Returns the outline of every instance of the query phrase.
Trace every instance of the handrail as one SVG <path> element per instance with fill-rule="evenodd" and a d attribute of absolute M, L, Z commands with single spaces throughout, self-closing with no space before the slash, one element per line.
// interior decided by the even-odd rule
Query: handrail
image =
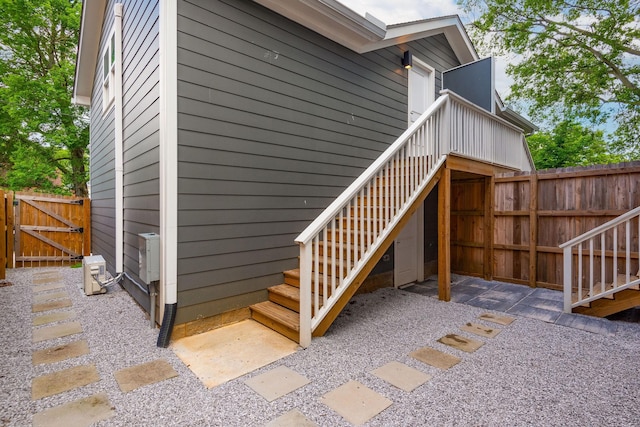
<path fill-rule="evenodd" d="M 520 146 L 523 134 L 520 129 L 449 91 L 443 91 L 441 96 L 334 201 L 294 240 L 300 247 L 300 343 L 304 348 L 310 344 L 312 331 L 316 328 L 365 267 L 426 188 L 445 161 L 448 153 L 453 152 L 482 161 L 522 170 L 525 147 Z M 514 162 L 514 150 L 518 157 L 518 162 Z"/>
<path fill-rule="evenodd" d="M 640 284 L 640 278 L 631 272 L 631 248 L 632 244 L 631 221 L 637 219 L 640 234 L 640 206 L 558 246 L 563 250 L 563 276 L 564 312 L 571 313 L 573 308 L 616 293 Z M 618 270 L 619 252 L 624 252 L 624 279 L 619 278 Z M 610 240 L 612 251 L 612 261 L 609 266 L 606 261 L 607 255 L 607 233 L 610 233 Z M 577 273 L 575 279 L 573 269 L 574 255 L 577 255 Z M 624 234 L 619 240 L 618 229 L 624 225 Z M 573 299 L 574 281 L 576 282 L 576 297 Z M 600 261 L 600 267 L 596 268 L 596 256 Z M 584 283 L 583 274 L 587 276 L 588 283 Z M 607 277 L 611 277 L 611 283 L 607 284 Z M 583 248 L 585 242 L 589 242 L 587 248 Z M 640 252 L 640 243 L 636 249 Z"/>
<path fill-rule="evenodd" d="M 335 217 L 349 200 L 361 190 L 365 184 L 369 182 L 387 161 L 400 150 L 408 137 L 414 133 L 432 114 L 436 110 L 447 102 L 447 97 L 439 97 L 416 122 L 415 122 L 391 145 L 336 199 L 295 239 L 295 243 L 308 243 L 316 234 L 322 230 L 326 223 Z"/>
<path fill-rule="evenodd" d="M 569 246 L 575 246 L 576 244 L 584 242 L 596 236 L 601 233 L 621 224 L 629 219 L 633 218 L 635 216 L 640 215 L 640 205 L 632 210 L 599 226 L 573 239 L 559 245 L 559 248 L 563 249 Z"/>

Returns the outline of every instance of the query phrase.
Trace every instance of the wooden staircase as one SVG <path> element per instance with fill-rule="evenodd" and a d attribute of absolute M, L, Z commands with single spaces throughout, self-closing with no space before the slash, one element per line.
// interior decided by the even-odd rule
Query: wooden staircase
<path fill-rule="evenodd" d="M 638 242 L 638 233 L 640 233 L 640 206 L 627 212 L 559 246 L 563 251 L 564 298 L 564 311 L 568 313 L 572 312 L 601 317 L 605 317 L 640 305 L 640 271 L 636 261 L 640 248 Z"/>
<path fill-rule="evenodd" d="M 292 270 L 284 271 L 284 283 L 268 288 L 268 300 L 250 306 L 252 318 L 296 342 L 300 342 L 300 268 Z M 313 331 L 313 336 L 322 336 L 358 289 L 400 232 L 406 223 L 437 183 L 440 177 L 439 172 L 407 212 L 378 250 L 368 259 L 359 276 L 341 298 L 338 304 L 331 309 L 331 313 L 317 329 Z M 353 220 L 342 217 L 343 231 L 341 236 L 336 233 L 327 233 L 327 241 L 342 242 L 342 252 L 336 251 L 335 260 L 330 246 L 326 248 L 329 268 L 325 277 L 322 261 L 317 264 L 320 296 L 323 296 L 323 283 L 325 279 L 330 285 L 333 276 L 340 277 L 340 257 L 345 271 L 347 262 L 352 263 L 362 252 L 362 247 L 346 243 L 355 241 L 359 236 L 355 236 Z M 379 212 L 388 208 L 387 204 L 390 198 L 377 196 L 390 194 L 392 185 L 387 179 L 377 178 L 374 193 L 377 197 L 372 197 L 368 194 L 359 198 L 350 209 L 352 218 L 355 211 L 362 230 L 366 234 L 373 229 L 380 230 L 384 225 L 382 220 L 373 221 L 373 211 Z M 324 246 L 320 245 L 318 249 L 319 258 L 325 257 Z M 405 179 L 409 179 L 409 172 L 400 175 Z M 331 296 L 331 285 L 327 289 L 327 296 Z M 312 310 L 314 306 L 314 297 L 312 293 Z M 341 218 L 336 218 L 337 224 Z"/>
<path fill-rule="evenodd" d="M 453 152 L 476 160 L 519 170 L 531 170 L 533 164 L 522 130 L 447 90 L 401 135 L 294 240 L 300 247 L 300 268 L 285 272 L 283 284 L 269 288 L 269 300 L 252 306 L 252 317 L 298 342 L 304 347 L 310 346 L 312 336 L 322 336 L 355 293 L 439 180 L 448 155 Z"/>
<path fill-rule="evenodd" d="M 600 299 L 595 300 L 573 308 L 572 312 L 598 317 L 606 317 L 640 305 L 640 285 L 635 285 L 618 292 L 606 295 Z M 626 279 L 626 275 L 618 275 L 618 283 L 625 283 Z M 605 286 L 605 292 L 614 289 L 614 284 L 610 283 Z M 636 276 L 630 276 L 630 281 L 635 281 L 640 279 L 640 270 Z M 583 293 L 583 298 L 589 296 L 589 291 L 585 290 Z M 593 288 L 601 289 L 601 283 L 596 283 Z M 573 300 L 577 302 L 577 294 L 573 294 Z"/>
<path fill-rule="evenodd" d="M 268 288 L 268 294 L 269 300 L 255 304 L 250 307 L 251 313 L 253 319 L 276 331 L 294 341 L 299 342 L 300 319 L 299 315 L 300 307 L 300 273 L 299 269 L 284 271 L 284 283 Z"/>

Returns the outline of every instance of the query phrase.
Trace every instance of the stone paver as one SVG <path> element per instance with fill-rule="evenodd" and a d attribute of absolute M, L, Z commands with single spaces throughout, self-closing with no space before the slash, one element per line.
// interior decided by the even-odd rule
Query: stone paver
<path fill-rule="evenodd" d="M 32 288 L 32 292 L 35 293 L 44 292 L 59 289 L 63 289 L 66 287 L 64 283 L 60 282 L 55 282 L 57 283 L 50 283 L 34 286 Z"/>
<path fill-rule="evenodd" d="M 428 347 L 424 347 L 410 353 L 409 356 L 417 360 L 440 369 L 447 370 L 460 362 L 461 359 L 450 354 Z"/>
<path fill-rule="evenodd" d="M 37 329 L 33 330 L 33 343 L 51 339 L 60 338 L 66 336 L 82 333 L 82 327 L 80 323 L 76 321 L 50 326 L 44 327 Z"/>
<path fill-rule="evenodd" d="M 502 331 L 499 329 L 475 323 L 468 322 L 464 325 L 460 327 L 461 330 L 472 333 L 476 335 L 489 338 L 493 338 L 498 335 Z"/>
<path fill-rule="evenodd" d="M 65 291 L 59 291 L 61 292 L 42 293 L 34 295 L 33 299 L 34 303 L 41 303 L 54 300 L 65 298 L 69 299 L 69 294 Z"/>
<path fill-rule="evenodd" d="M 307 378 L 284 366 L 280 366 L 272 370 L 249 379 L 244 382 L 246 384 L 263 397 L 270 402 L 291 392 L 311 382 Z"/>
<path fill-rule="evenodd" d="M 100 393 L 89 397 L 73 401 L 62 405 L 47 409 L 35 414 L 33 418 L 33 427 L 88 427 L 94 424 L 112 417 L 116 414 L 105 393 Z"/>
<path fill-rule="evenodd" d="M 33 365 L 49 363 L 54 363 L 72 358 L 78 357 L 89 353 L 89 348 L 86 340 L 82 340 L 37 351 L 32 354 L 32 361 Z"/>
<path fill-rule="evenodd" d="M 537 297 L 533 295 L 529 295 L 522 300 L 518 305 L 524 305 L 528 306 L 547 310 L 552 311 L 563 312 L 563 301 L 558 299 L 553 299 L 541 297 Z"/>
<path fill-rule="evenodd" d="M 32 312 L 35 313 L 53 310 L 63 308 L 69 307 L 72 305 L 72 301 L 69 299 L 61 299 L 57 300 L 48 302 L 40 303 L 33 304 L 32 308 Z"/>
<path fill-rule="evenodd" d="M 115 372 L 114 376 L 120 388 L 124 392 L 128 392 L 141 387 L 178 376 L 177 372 L 174 369 L 166 360 L 161 359 L 123 369 Z"/>
<path fill-rule="evenodd" d="M 273 420 L 264 426 L 267 427 L 317 427 L 317 424 L 306 418 L 301 412 L 296 409 L 294 409 Z"/>
<path fill-rule="evenodd" d="M 480 341 L 465 337 L 455 334 L 449 334 L 441 338 L 437 341 L 453 348 L 461 350 L 469 353 L 474 352 L 485 344 L 481 341 Z"/>
<path fill-rule="evenodd" d="M 35 400 L 61 393 L 99 381 L 100 378 L 95 365 L 82 365 L 34 378 L 32 382 L 32 400 Z"/>
<path fill-rule="evenodd" d="M 63 278 L 58 274 L 54 274 L 56 275 L 43 275 L 38 277 L 34 277 L 32 281 L 32 285 L 37 285 L 55 282 L 55 281 L 59 281 Z"/>
<path fill-rule="evenodd" d="M 589 332 L 605 335 L 614 335 L 618 328 L 617 324 L 606 319 L 582 315 L 562 313 L 555 323 L 559 325 L 565 326 Z"/>
<path fill-rule="evenodd" d="M 479 316 L 479 319 L 496 323 L 501 325 L 506 326 L 510 325 L 515 319 L 511 317 L 507 316 L 503 316 L 490 313 L 484 313 Z"/>
<path fill-rule="evenodd" d="M 545 309 L 522 304 L 517 304 L 509 309 L 507 313 L 511 314 L 515 314 L 524 317 L 540 320 L 549 323 L 555 323 L 558 318 L 560 317 L 561 313 L 560 311 L 553 311 Z"/>
<path fill-rule="evenodd" d="M 321 402 L 329 407 L 339 414 L 349 422 L 355 425 L 362 425 L 390 406 L 392 401 L 356 381 L 349 381 L 349 382 L 326 394 L 320 398 Z"/>
<path fill-rule="evenodd" d="M 408 392 L 410 392 L 430 380 L 432 376 L 399 362 L 394 361 L 387 364 L 371 372 L 373 374 L 396 387 Z"/>
<path fill-rule="evenodd" d="M 47 314 L 39 316 L 33 318 L 32 323 L 33 326 L 39 326 L 47 324 L 76 318 L 77 314 L 75 311 L 60 311 L 56 312 Z"/>

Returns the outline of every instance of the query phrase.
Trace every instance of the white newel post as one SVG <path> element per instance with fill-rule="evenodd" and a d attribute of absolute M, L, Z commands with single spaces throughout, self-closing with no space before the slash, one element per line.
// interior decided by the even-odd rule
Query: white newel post
<path fill-rule="evenodd" d="M 563 259 L 564 264 L 563 268 L 564 282 L 564 313 L 572 313 L 572 304 L 571 300 L 572 294 L 572 246 L 569 245 L 564 248 Z"/>
<path fill-rule="evenodd" d="M 311 302 L 312 286 L 311 282 L 312 272 L 312 241 L 308 244 L 300 243 L 300 320 L 299 343 L 304 349 L 310 345 L 312 336 L 311 323 L 312 312 Z"/>

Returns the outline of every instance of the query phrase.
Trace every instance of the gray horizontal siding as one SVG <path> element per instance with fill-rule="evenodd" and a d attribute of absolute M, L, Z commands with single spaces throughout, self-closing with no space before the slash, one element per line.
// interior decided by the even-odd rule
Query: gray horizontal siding
<path fill-rule="evenodd" d="M 159 232 L 159 168 L 158 164 L 159 126 L 159 0 L 140 0 L 131 3 L 125 11 L 123 26 L 123 126 L 124 142 L 123 151 L 124 171 L 123 182 L 124 204 L 124 269 L 137 280 L 139 267 L 138 254 L 138 234 L 145 232 Z M 148 306 L 147 296 L 138 292 L 132 284 L 128 288 L 144 307 Z M 141 198 L 145 203 L 141 205 Z"/>
<path fill-rule="evenodd" d="M 103 73 L 102 54 L 113 26 L 113 8 L 115 1 L 109 0 L 106 5 L 103 27 L 96 65 L 91 103 L 90 144 L 90 167 L 92 224 L 91 243 L 92 253 L 102 255 L 107 263 L 109 271 L 114 272 L 115 258 L 115 215 L 114 184 L 115 176 L 113 168 L 114 154 L 114 113 L 112 108 L 109 112 L 103 112 L 102 105 L 102 79 Z"/>
<path fill-rule="evenodd" d="M 159 108 L 158 71 L 159 67 L 158 44 L 158 18 L 159 2 L 155 0 L 119 0 L 123 5 L 123 100 L 124 150 L 123 154 L 124 186 L 124 267 L 126 272 L 136 277 L 138 272 L 138 250 L 137 233 L 159 230 L 159 186 L 158 163 Z M 92 196 L 92 252 L 106 257 L 109 271 L 115 274 L 115 213 L 114 114 L 113 109 L 105 115 L 102 110 L 102 52 L 113 27 L 113 1 L 109 1 L 106 8 L 101 41 L 95 76 L 91 114 L 91 172 Z M 147 297 L 128 281 L 125 285 L 142 306 L 148 307 Z"/>
<path fill-rule="evenodd" d="M 281 280 L 281 271 L 296 267 L 298 250 L 292 239 L 407 128 L 407 75 L 400 65 L 401 53 L 408 48 L 436 69 L 439 80 L 441 71 L 456 65 L 455 56 L 441 36 L 359 55 L 250 1 L 229 1 L 182 0 L 178 4 L 178 102 L 179 242 L 178 246 L 179 306 L 183 313 L 210 315 L 202 303 L 259 291 Z"/>

